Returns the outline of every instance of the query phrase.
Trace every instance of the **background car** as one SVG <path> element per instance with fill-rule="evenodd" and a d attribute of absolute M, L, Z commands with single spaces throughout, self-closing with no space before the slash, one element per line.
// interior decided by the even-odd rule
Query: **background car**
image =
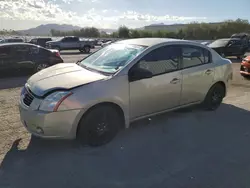
<path fill-rule="evenodd" d="M 23 71 L 36 72 L 48 67 L 54 65 L 58 63 L 62 63 L 63 61 L 61 57 L 59 52 L 56 50 L 49 50 L 39 46 L 31 44 L 25 43 L 9 43 L 7 44 L 1 44 L 0 47 L 0 71 L 8 74 L 9 73 L 17 71 Z"/>
<path fill-rule="evenodd" d="M 128 128 L 131 122 L 143 118 L 196 104 L 201 104 L 205 110 L 216 110 L 220 105 L 227 92 L 227 88 L 232 78 L 232 64 L 230 60 L 223 58 L 217 53 L 206 46 L 196 42 L 172 39 L 147 38 L 120 41 L 109 45 L 92 54 L 75 64 L 70 63 L 59 64 L 44 70 L 30 77 L 22 91 L 20 99 L 20 115 L 23 125 L 34 135 L 46 138 L 64 138 L 71 139 L 76 138 L 83 144 L 88 144 L 92 146 L 97 146 L 105 144 L 113 139 L 121 128 Z"/>
<path fill-rule="evenodd" d="M 20 38 L 10 38 L 6 39 L 1 40 L 0 44 L 1 43 L 15 43 L 24 42 L 24 40 Z"/>
<path fill-rule="evenodd" d="M 29 43 L 37 45 L 44 47 L 46 47 L 46 42 L 51 41 L 53 40 L 50 38 L 34 38 L 32 39 L 31 39 Z"/>
<path fill-rule="evenodd" d="M 92 41 L 90 41 L 87 39 L 80 39 L 79 37 L 73 36 L 67 36 L 69 37 L 64 37 L 60 39 L 54 41 L 50 41 L 46 42 L 46 48 L 51 49 L 57 49 L 58 51 L 67 50 L 79 50 L 81 52 L 90 53 L 91 47 L 93 46 Z"/>
<path fill-rule="evenodd" d="M 243 77 L 248 78 L 250 78 L 250 56 L 246 56 L 245 59 L 244 57 L 241 63 L 240 69 L 240 73 Z"/>
<path fill-rule="evenodd" d="M 247 51 L 248 50 L 248 46 L 245 45 L 244 40 L 243 40 L 239 38 L 223 38 L 225 39 L 220 39 L 216 40 L 207 46 L 213 49 L 219 54 L 223 57 L 232 56 L 236 56 L 238 60 L 239 59 L 243 59 L 242 58 Z"/>

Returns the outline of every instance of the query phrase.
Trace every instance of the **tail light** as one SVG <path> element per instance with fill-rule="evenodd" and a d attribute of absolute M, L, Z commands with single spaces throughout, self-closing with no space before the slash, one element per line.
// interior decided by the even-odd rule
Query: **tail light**
<path fill-rule="evenodd" d="M 60 57 L 60 53 L 59 52 L 55 52 L 55 56 L 58 57 Z"/>

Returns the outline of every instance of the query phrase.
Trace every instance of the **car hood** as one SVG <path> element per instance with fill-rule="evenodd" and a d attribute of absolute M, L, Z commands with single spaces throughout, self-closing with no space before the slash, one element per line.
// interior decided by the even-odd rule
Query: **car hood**
<path fill-rule="evenodd" d="M 107 78 L 108 76 L 103 75 L 98 73 L 92 72 L 81 67 L 76 64 L 70 63 L 61 63 L 45 69 L 35 74 L 29 78 L 26 85 L 31 91 L 31 92 L 37 96 L 41 97 L 45 95 L 49 92 L 56 90 L 65 89 L 69 89 L 86 84 Z"/>
<path fill-rule="evenodd" d="M 211 44 L 206 45 L 211 48 L 225 48 L 226 46 L 227 45 L 223 45 L 217 44 L 218 45 Z"/>
<path fill-rule="evenodd" d="M 216 51 L 220 51 L 225 49 L 225 47 L 209 47 L 212 49 Z"/>

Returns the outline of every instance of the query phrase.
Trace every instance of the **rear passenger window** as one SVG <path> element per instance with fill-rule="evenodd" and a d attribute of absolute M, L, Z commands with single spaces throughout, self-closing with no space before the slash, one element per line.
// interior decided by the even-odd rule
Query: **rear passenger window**
<path fill-rule="evenodd" d="M 31 46 L 33 47 L 30 47 L 30 54 L 38 54 L 39 52 L 39 48 L 35 46 Z"/>
<path fill-rule="evenodd" d="M 41 48 L 40 47 L 39 53 L 40 51 L 39 55 L 50 56 L 51 54 L 52 53 L 48 50 Z"/>
<path fill-rule="evenodd" d="M 183 68 L 187 68 L 195 66 L 197 66 L 209 63 L 210 61 L 210 52 L 206 49 L 198 47 L 192 46 L 185 46 L 187 47 L 182 47 L 182 66 Z"/>

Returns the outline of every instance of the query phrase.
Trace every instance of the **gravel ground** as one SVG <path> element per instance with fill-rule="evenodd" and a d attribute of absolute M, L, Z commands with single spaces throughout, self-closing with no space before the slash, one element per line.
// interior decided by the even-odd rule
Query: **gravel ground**
<path fill-rule="evenodd" d="M 250 181 L 249 177 L 250 169 L 249 161 L 250 157 L 249 143 L 250 139 L 250 99 L 250 81 L 242 79 L 238 74 L 239 64 L 234 62 L 234 80 L 231 88 L 221 107 L 215 112 L 205 112 L 197 108 L 190 108 L 155 117 L 151 119 L 138 122 L 130 129 L 122 131 L 113 142 L 105 146 L 97 148 L 80 147 L 75 141 L 44 140 L 31 137 L 20 123 L 18 111 L 18 103 L 20 87 L 25 81 L 26 77 L 0 79 L 0 127 L 0 187 L 8 188 L 53 187 L 94 187 L 123 187 L 155 187 L 181 187 L 185 188 L 212 187 L 238 188 L 250 187 Z M 66 62 L 73 62 L 82 58 L 82 54 L 75 53 L 62 54 Z"/>

